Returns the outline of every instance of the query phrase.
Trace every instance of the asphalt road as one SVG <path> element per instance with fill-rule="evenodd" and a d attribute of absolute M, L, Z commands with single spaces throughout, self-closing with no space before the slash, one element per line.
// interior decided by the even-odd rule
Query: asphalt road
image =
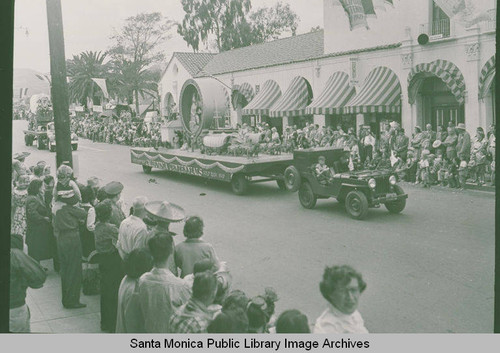
<path fill-rule="evenodd" d="M 228 262 L 234 281 L 233 287 L 244 290 L 249 296 L 261 294 L 267 286 L 275 287 L 280 298 L 277 304 L 277 312 L 292 308 L 302 310 L 312 323 L 325 307 L 325 302 L 318 289 L 325 265 L 350 264 L 362 273 L 368 285 L 361 297 L 359 309 L 370 332 L 389 333 L 459 332 L 488 333 L 493 331 L 494 285 L 494 198 L 492 194 L 471 191 L 459 192 L 438 188 L 427 189 L 403 185 L 409 196 L 406 209 L 399 215 L 390 214 L 383 208 L 371 209 L 365 221 L 353 221 L 335 200 L 319 200 L 314 210 L 302 209 L 296 193 L 281 192 L 273 182 L 252 185 L 251 194 L 244 196 L 233 195 L 228 184 L 157 171 L 149 175 L 143 174 L 141 166 L 130 164 L 129 147 L 81 140 L 75 155 L 78 161 L 80 180 L 96 175 L 106 182 L 117 179 L 125 185 L 123 196 L 129 204 L 136 195 L 146 195 L 150 200 L 161 199 L 182 205 L 190 215 L 201 215 L 205 224 L 205 239 L 213 244 L 220 258 Z M 14 121 L 13 152 L 29 151 L 28 166 L 44 159 L 55 168 L 55 154 L 24 146 L 22 130 L 27 122 Z M 176 243 L 183 240 L 181 223 L 170 227 L 177 234 Z"/>

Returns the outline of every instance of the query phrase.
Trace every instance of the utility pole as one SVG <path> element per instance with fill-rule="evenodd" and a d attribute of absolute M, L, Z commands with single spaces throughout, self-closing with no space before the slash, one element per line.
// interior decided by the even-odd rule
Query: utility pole
<path fill-rule="evenodd" d="M 60 0 L 46 0 L 49 40 L 51 75 L 51 95 L 53 107 L 56 145 L 56 164 L 58 168 L 62 164 L 66 164 L 73 167 L 70 126 L 69 107 L 68 91 L 66 77 L 66 69 L 63 28 L 61 5 Z"/>

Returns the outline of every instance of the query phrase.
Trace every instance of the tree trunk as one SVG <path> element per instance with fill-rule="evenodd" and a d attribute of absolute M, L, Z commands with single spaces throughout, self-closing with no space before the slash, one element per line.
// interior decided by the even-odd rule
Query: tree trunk
<path fill-rule="evenodd" d="M 139 118 L 139 95 L 138 90 L 136 90 L 134 91 L 135 97 L 136 114 L 136 118 Z"/>

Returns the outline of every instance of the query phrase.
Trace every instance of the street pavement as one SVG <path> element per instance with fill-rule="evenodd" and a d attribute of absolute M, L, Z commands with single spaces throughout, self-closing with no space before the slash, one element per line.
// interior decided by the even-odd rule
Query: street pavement
<path fill-rule="evenodd" d="M 275 287 L 279 297 L 276 308 L 277 313 L 293 308 L 300 310 L 313 322 L 327 305 L 318 288 L 325 265 L 350 264 L 363 274 L 368 287 L 361 297 L 359 309 L 370 333 L 489 333 L 493 331 L 494 287 L 494 194 L 472 190 L 459 191 L 443 188 L 424 189 L 420 186 L 402 185 L 409 196 L 406 209 L 399 215 L 390 214 L 385 208 L 371 209 L 365 221 L 352 220 L 335 200 L 320 200 L 313 210 L 301 208 L 297 194 L 280 191 L 274 182 L 254 184 L 247 196 L 235 196 L 228 184 L 160 171 L 145 175 L 140 165 L 131 164 L 129 147 L 97 143 L 81 139 L 78 151 L 74 155 L 78 165 L 78 178 L 83 181 L 95 174 L 105 183 L 114 180 L 121 181 L 125 186 L 123 197 L 130 205 L 134 196 L 145 195 L 151 200 L 166 200 L 183 206 L 189 215 L 200 215 L 205 223 L 204 238 L 214 246 L 220 259 L 227 261 L 233 277 L 233 288 L 243 290 L 250 296 L 262 294 L 267 286 Z M 32 310 L 32 331 L 45 332 L 99 332 L 99 296 L 81 298 L 90 306 L 79 310 L 66 310 L 60 306 L 60 284 L 58 275 L 52 272 L 44 288 L 30 291 L 28 301 Z M 55 169 L 55 154 L 24 146 L 22 130 L 27 122 L 14 120 L 13 152 L 30 151 L 31 155 L 25 160 L 28 166 L 45 159 Z M 183 241 L 182 224 L 173 224 L 171 230 L 177 233 L 176 242 Z"/>

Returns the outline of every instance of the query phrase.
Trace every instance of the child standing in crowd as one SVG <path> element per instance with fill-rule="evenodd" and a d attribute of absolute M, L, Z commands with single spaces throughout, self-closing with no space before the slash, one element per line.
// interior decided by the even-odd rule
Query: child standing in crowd
<path fill-rule="evenodd" d="M 429 157 L 428 159 L 429 154 L 429 150 L 425 150 L 423 151 L 422 152 L 421 159 L 419 163 L 419 170 L 420 180 L 422 181 L 423 187 L 430 187 L 429 176 L 430 166 Z"/>

